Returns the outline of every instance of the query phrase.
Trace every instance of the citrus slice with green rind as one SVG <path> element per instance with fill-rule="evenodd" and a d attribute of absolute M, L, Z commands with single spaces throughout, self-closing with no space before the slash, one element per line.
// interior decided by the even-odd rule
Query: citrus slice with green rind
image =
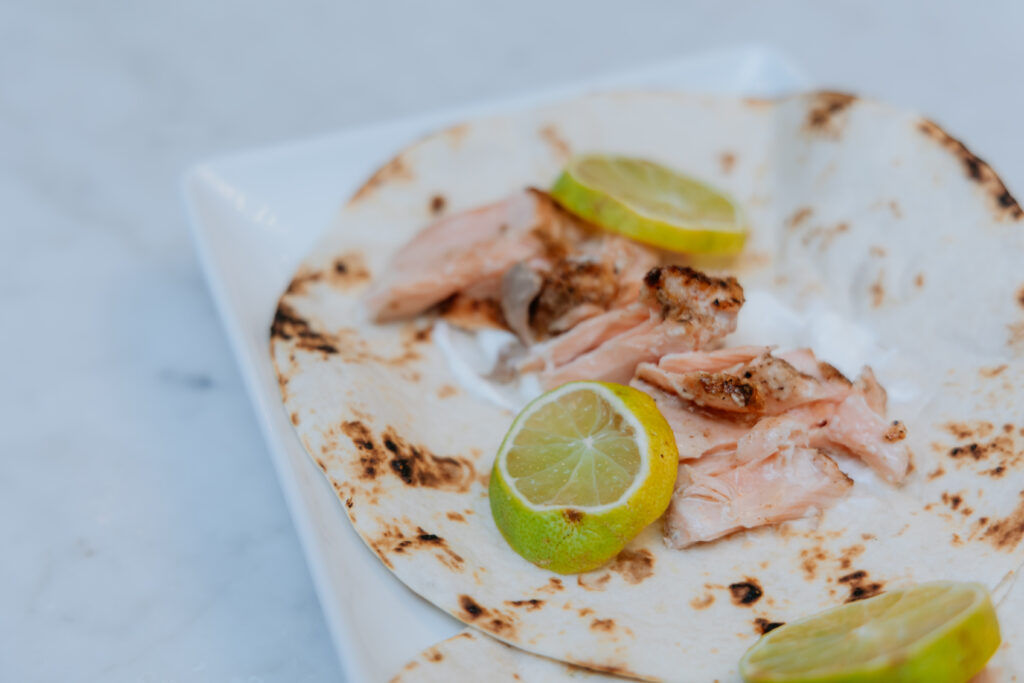
<path fill-rule="evenodd" d="M 988 592 L 980 583 L 936 582 L 888 592 L 872 598 L 847 604 L 788 624 L 771 631 L 750 648 L 740 661 L 740 672 L 747 683 L 859 683 L 892 682 L 965 683 L 981 670 L 1000 644 L 999 624 Z"/>
<path fill-rule="evenodd" d="M 673 433 L 649 395 L 622 385 L 597 382 L 570 382 L 535 399 L 515 419 L 498 452 L 490 480 L 490 505 L 496 524 L 514 551 L 538 566 L 560 573 L 577 573 L 596 568 L 615 556 L 636 534 L 663 514 L 671 498 L 678 467 L 678 455 Z"/>
<path fill-rule="evenodd" d="M 552 196 L 569 211 L 603 228 L 662 249 L 690 253 L 735 253 L 742 249 L 748 232 L 747 222 L 739 205 L 727 194 L 705 183 L 653 162 L 637 158 L 593 154 L 577 157 L 571 160 L 551 190 Z"/>

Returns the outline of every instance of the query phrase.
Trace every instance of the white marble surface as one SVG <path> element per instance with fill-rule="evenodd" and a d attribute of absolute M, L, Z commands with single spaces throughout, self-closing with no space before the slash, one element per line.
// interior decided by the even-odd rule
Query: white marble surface
<path fill-rule="evenodd" d="M 1022 3 L 854 2 L 642 2 L 627 14 L 618 3 L 577 0 L 561 3 L 406 2 L 203 2 L 192 0 L 95 3 L 43 0 L 0 1 L 0 294 L 0 581 L 0 681 L 331 681 L 340 675 L 294 532 L 236 371 L 193 254 L 178 193 L 179 173 L 193 160 L 209 155 L 512 91 L 716 46 L 756 41 L 780 48 L 802 63 L 816 81 L 896 101 L 929 112 L 1002 172 L 1010 187 L 1024 192 L 1024 138 L 1016 129 L 1024 104 Z"/>

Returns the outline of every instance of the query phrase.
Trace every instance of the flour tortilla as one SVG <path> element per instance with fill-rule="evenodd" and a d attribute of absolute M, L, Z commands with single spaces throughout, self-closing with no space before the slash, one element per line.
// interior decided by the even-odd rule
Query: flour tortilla
<path fill-rule="evenodd" d="M 467 629 L 453 637 L 425 650 L 403 667 L 402 671 L 392 679 L 391 683 L 451 683 L 455 681 L 472 681 L 485 679 L 490 683 L 613 683 L 624 679 L 592 671 L 554 660 L 530 654 L 504 644 L 473 629 Z"/>
<path fill-rule="evenodd" d="M 453 637 L 425 650 L 403 667 L 391 683 L 442 683 L 477 680 L 485 677 L 491 683 L 567 683 L 582 681 L 586 683 L 611 683 L 627 679 L 584 669 L 539 656 L 511 647 L 472 629 L 468 629 Z M 1024 584 L 1018 581 L 1001 601 L 1003 591 L 997 590 L 997 609 L 1001 626 L 1002 644 L 982 672 L 972 679 L 971 683 L 1016 683 L 1021 680 L 1023 654 L 1018 646 L 1024 641 Z"/>
<path fill-rule="evenodd" d="M 736 661 L 768 623 L 782 622 L 884 589 L 932 579 L 972 579 L 993 587 L 1018 567 L 1024 555 L 1024 401 L 1014 388 L 1024 385 L 1024 231 L 1021 210 L 992 170 L 934 124 L 915 114 L 846 95 L 817 93 L 774 101 L 639 92 L 600 94 L 458 126 L 412 145 L 374 175 L 344 208 L 282 297 L 270 338 L 286 409 L 309 453 L 330 479 L 356 530 L 387 567 L 417 593 L 460 619 L 506 642 L 541 655 L 630 677 L 685 681 L 737 681 Z M 372 325 L 359 300 L 368 281 L 413 234 L 436 216 L 471 208 L 530 185 L 548 186 L 571 152 L 617 152 L 651 158 L 723 187 L 742 201 L 754 230 L 745 253 L 732 263 L 696 263 L 735 272 L 746 287 L 767 289 L 793 309 L 819 303 L 870 331 L 885 351 L 875 371 L 890 391 L 890 414 L 907 422 L 915 469 L 903 488 L 857 483 L 850 497 L 813 520 L 750 531 L 680 552 L 663 546 L 659 524 L 646 529 L 610 566 L 585 575 L 560 577 L 525 562 L 507 546 L 491 520 L 485 486 L 494 454 L 513 416 L 460 391 L 429 336 L 430 320 Z"/>

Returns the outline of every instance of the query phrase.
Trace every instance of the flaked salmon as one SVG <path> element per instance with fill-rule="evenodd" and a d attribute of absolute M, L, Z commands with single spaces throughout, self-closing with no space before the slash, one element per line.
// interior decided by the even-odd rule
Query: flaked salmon
<path fill-rule="evenodd" d="M 841 401 L 851 390 L 851 383 L 836 370 L 826 378 L 816 366 L 813 375 L 803 372 L 784 359 L 773 355 L 769 350 L 763 350 L 753 358 L 723 369 L 672 371 L 667 368 L 693 366 L 700 358 L 680 359 L 669 355 L 656 364 L 645 364 L 638 367 L 637 377 L 702 406 L 721 410 L 764 415 L 777 415 L 797 406 L 814 401 L 825 400 Z M 727 356 L 724 352 L 715 352 L 721 355 L 706 354 L 714 367 L 719 368 Z M 750 351 L 745 348 L 735 356 L 743 359 Z"/>
<path fill-rule="evenodd" d="M 385 321 L 417 314 L 461 292 L 475 299 L 499 297 L 503 275 L 517 263 L 540 257 L 559 257 L 570 251 L 572 245 L 586 239 L 591 231 L 589 227 L 563 210 L 545 193 L 535 190 L 524 190 L 502 201 L 445 218 L 425 228 L 396 253 L 366 296 L 366 304 L 375 321 Z"/>
<path fill-rule="evenodd" d="M 680 467 L 676 490 L 665 519 L 665 542 L 674 547 L 683 548 L 695 543 L 711 541 L 738 531 L 795 519 L 831 504 L 847 492 L 852 483 L 826 454 L 809 446 L 811 437 L 801 423 L 783 416 L 763 419 L 731 447 L 719 447 L 698 460 L 684 462 Z"/>
<path fill-rule="evenodd" d="M 681 461 L 694 460 L 713 450 L 723 447 L 732 448 L 749 431 L 754 424 L 740 416 L 737 420 L 728 415 L 714 414 L 680 398 L 673 394 L 661 390 L 638 379 L 634 379 L 630 385 L 648 394 L 654 399 L 659 410 L 673 431 Z"/>
<path fill-rule="evenodd" d="M 652 268 L 644 277 L 638 300 L 629 306 L 583 322 L 568 332 L 534 348 L 522 366 L 522 371 L 541 370 L 541 383 L 548 388 L 570 381 L 586 379 L 628 383 L 640 363 L 655 361 L 665 354 L 700 349 L 735 330 L 737 314 L 743 303 L 743 290 L 734 278 L 713 278 L 689 268 L 676 266 Z"/>

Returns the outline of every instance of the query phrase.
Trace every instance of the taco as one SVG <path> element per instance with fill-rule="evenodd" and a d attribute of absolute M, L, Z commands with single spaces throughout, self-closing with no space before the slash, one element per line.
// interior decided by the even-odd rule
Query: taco
<path fill-rule="evenodd" d="M 768 627 L 905 584 L 935 579 L 970 579 L 993 588 L 1016 570 L 1024 556 L 1024 426 L 1013 389 L 1024 381 L 1024 243 L 1020 208 L 992 170 L 934 123 L 909 112 L 831 92 L 767 101 L 660 93 L 600 94 L 458 126 L 418 142 L 379 170 L 348 203 L 281 297 L 271 331 L 271 349 L 286 409 L 307 451 L 330 480 L 356 529 L 382 562 L 415 592 L 467 623 L 523 650 L 598 671 L 652 680 L 736 680 L 738 658 Z M 581 377 L 631 383 L 650 393 L 677 432 L 681 482 L 665 521 L 643 530 L 609 565 L 582 575 L 558 575 L 529 563 L 508 547 L 491 517 L 486 488 L 493 458 L 510 423 L 529 377 L 545 387 Z M 626 240 L 595 237 L 535 187 L 549 186 L 571 154 L 598 150 L 652 159 L 724 187 L 745 209 L 751 231 L 745 251 L 733 259 L 667 258 Z M 512 388 L 489 403 L 466 367 L 449 362 L 461 334 L 451 326 L 474 329 L 475 341 L 514 333 L 527 352 L 490 359 L 491 380 Z M 775 470 L 791 489 L 765 487 Z M 854 455 L 838 465 L 829 448 Z"/>

